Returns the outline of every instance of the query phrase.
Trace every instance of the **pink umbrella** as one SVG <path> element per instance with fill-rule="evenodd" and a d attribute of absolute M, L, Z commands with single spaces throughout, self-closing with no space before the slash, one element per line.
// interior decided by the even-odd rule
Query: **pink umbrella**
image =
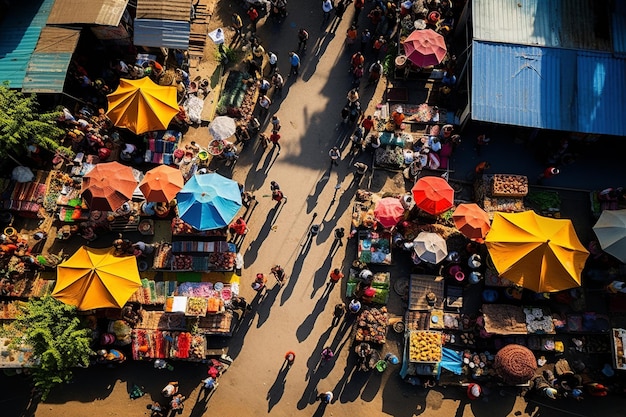
<path fill-rule="evenodd" d="M 374 212 L 376 218 L 383 227 L 388 228 L 396 225 L 401 218 L 402 220 L 405 211 L 398 198 L 386 197 L 377 202 Z"/>
<path fill-rule="evenodd" d="M 448 51 L 443 36 L 430 29 L 415 30 L 404 40 L 404 46 L 405 54 L 409 60 L 419 67 L 426 67 L 439 64 L 443 59 Z"/>

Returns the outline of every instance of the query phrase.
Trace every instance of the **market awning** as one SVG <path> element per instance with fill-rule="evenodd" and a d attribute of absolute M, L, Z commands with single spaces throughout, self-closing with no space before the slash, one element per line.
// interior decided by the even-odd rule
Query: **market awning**
<path fill-rule="evenodd" d="M 91 24 L 107 26 L 118 26 L 128 3 L 128 0 L 89 0 L 88 8 L 84 0 L 55 0 L 47 23 L 53 25 L 76 24 Z"/>
<path fill-rule="evenodd" d="M 28 65 L 23 83 L 22 91 L 29 93 L 59 93 L 63 92 L 67 71 L 73 54 L 79 41 L 81 30 L 46 26 L 42 31 L 37 45 Z"/>

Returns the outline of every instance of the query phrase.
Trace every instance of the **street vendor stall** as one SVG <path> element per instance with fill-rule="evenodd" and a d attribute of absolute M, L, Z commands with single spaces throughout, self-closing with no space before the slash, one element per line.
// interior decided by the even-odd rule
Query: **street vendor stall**
<path fill-rule="evenodd" d="M 611 348 L 613 362 L 612 364 L 614 368 L 622 371 L 626 370 L 626 330 L 619 328 L 615 328 L 611 330 L 611 342 L 612 350 Z"/>
<path fill-rule="evenodd" d="M 153 131 L 146 133 L 143 137 L 143 139 L 146 144 L 146 149 L 144 159 L 147 163 L 171 165 L 174 164 L 174 153 L 182 137 L 182 133 L 174 130 L 167 130 L 163 131 Z"/>
<path fill-rule="evenodd" d="M 386 305 L 389 299 L 390 277 L 390 273 L 386 272 L 381 272 L 373 275 L 371 282 L 367 285 L 374 289 L 375 293 L 371 302 L 377 304 Z M 346 289 L 346 297 L 360 297 L 365 286 L 359 277 L 359 271 L 351 268 L 348 278 Z"/>
<path fill-rule="evenodd" d="M 380 233 L 368 230 L 363 230 L 358 232 L 358 246 L 357 253 L 358 259 L 362 262 L 367 263 L 389 265 L 392 263 L 391 241 L 391 234 L 384 232 Z"/>
<path fill-rule="evenodd" d="M 3 209 L 17 212 L 20 216 L 29 217 L 36 217 L 43 205 L 44 199 L 48 185 L 50 176 L 48 171 L 35 170 L 33 180 L 26 182 L 20 182 L 6 179 L 0 180 L 0 193 L 1 205 Z"/>

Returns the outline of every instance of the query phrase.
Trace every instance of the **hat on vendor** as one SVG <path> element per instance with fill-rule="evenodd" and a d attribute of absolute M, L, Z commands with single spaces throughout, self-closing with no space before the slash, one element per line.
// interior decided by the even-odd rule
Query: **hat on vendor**
<path fill-rule="evenodd" d="M 468 397 L 472 400 L 474 400 L 480 397 L 482 393 L 482 389 L 481 389 L 480 385 L 479 385 L 475 383 L 471 383 L 468 387 L 467 392 Z"/>
<path fill-rule="evenodd" d="M 551 399 L 556 399 L 558 394 L 558 392 L 555 388 L 547 387 L 544 392 L 546 396 L 547 397 Z"/>
<path fill-rule="evenodd" d="M 403 113 L 403 108 L 402 106 L 398 106 L 396 110 L 397 113 Z"/>

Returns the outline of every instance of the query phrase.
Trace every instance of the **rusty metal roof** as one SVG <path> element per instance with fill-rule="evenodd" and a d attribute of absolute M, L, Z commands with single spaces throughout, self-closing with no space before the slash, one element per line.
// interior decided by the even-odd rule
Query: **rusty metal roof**
<path fill-rule="evenodd" d="M 107 26 L 118 26 L 129 0 L 56 0 L 49 17 L 47 23 L 51 25 L 84 24 L 91 24 Z"/>
<path fill-rule="evenodd" d="M 182 21 L 189 22 L 190 20 L 192 0 L 137 0 L 136 19 L 146 19 L 165 20 Z"/>

